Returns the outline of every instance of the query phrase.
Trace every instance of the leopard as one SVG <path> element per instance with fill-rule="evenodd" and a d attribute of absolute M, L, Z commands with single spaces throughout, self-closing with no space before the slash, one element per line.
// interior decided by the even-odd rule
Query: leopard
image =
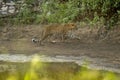
<path fill-rule="evenodd" d="M 61 37 L 61 41 L 64 41 L 65 37 L 69 31 L 71 31 L 77 29 L 77 25 L 74 23 L 66 23 L 62 24 L 55 24 L 45 25 L 41 32 L 41 37 L 39 41 L 40 46 L 43 42 L 45 40 L 48 38 L 49 38 L 55 35 L 60 35 Z"/>

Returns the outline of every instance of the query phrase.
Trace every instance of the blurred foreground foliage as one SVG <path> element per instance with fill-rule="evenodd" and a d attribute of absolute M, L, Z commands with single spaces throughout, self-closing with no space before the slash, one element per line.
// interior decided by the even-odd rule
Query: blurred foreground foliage
<path fill-rule="evenodd" d="M 1 74 L 0 75 L 0 80 L 120 80 L 120 76 L 117 74 L 115 74 L 111 72 L 104 71 L 90 70 L 84 67 L 74 71 L 69 68 L 70 69 L 66 68 L 65 70 L 65 67 L 59 67 L 58 65 L 54 67 L 49 68 L 45 67 L 50 65 L 44 65 L 40 62 L 40 58 L 38 56 L 34 56 L 34 58 L 32 60 L 30 65 L 27 66 L 30 66 L 26 68 L 28 69 L 23 70 L 25 69 L 21 68 L 20 69 L 19 71 L 15 70 L 12 70 L 14 71 L 8 73 L 6 72 L 5 72 Z M 75 66 L 71 67 L 75 69 Z M 23 64 L 21 67 L 24 66 Z"/>
<path fill-rule="evenodd" d="M 76 22 L 85 22 L 94 24 L 95 23 L 100 22 L 107 26 L 107 29 L 111 28 L 114 25 L 118 23 L 119 23 L 120 17 L 120 0 L 24 0 L 23 4 L 21 4 L 21 7 L 17 15 L 13 16 L 14 17 L 8 17 L 13 19 L 12 20 L 8 19 L 10 21 L 6 21 L 13 24 L 42 24 L 55 23 L 59 23 Z M 0 19 L 0 24 L 2 24 L 3 19 Z"/>

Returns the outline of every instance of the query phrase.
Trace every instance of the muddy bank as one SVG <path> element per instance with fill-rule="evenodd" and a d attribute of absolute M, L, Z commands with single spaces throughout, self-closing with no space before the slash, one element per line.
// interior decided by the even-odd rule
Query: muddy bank
<path fill-rule="evenodd" d="M 116 72 L 120 70 L 120 43 L 119 45 L 120 37 L 120 29 L 114 29 L 109 32 L 111 33 L 108 33 L 106 38 L 103 38 L 99 39 L 95 36 L 97 36 L 98 29 L 97 28 L 95 29 L 86 27 L 82 27 L 77 30 L 73 32 L 72 31 L 72 36 L 68 34 L 68 39 L 65 40 L 65 42 L 60 42 L 59 39 L 55 39 L 59 42 L 53 43 L 49 42 L 49 40 L 45 40 L 44 45 L 45 46 L 39 46 L 36 44 L 32 43 L 31 39 L 35 36 L 39 38 L 40 36 L 41 26 L 35 25 L 32 25 L 30 26 L 9 27 L 4 27 L 0 28 L 0 56 L 3 55 L 10 54 L 10 56 L 13 55 L 13 57 L 16 57 L 14 56 L 18 55 L 18 57 L 22 54 L 24 56 L 19 59 L 23 59 L 25 55 L 27 57 L 35 54 L 48 56 L 48 58 L 52 59 L 55 57 L 55 61 L 59 60 L 59 58 L 58 57 L 56 58 L 56 56 L 63 56 L 66 59 L 64 60 L 69 59 L 67 60 L 68 62 L 70 58 L 71 60 L 71 56 L 75 58 L 73 58 L 75 62 L 76 63 L 82 65 L 79 61 L 81 62 L 81 61 L 88 59 L 93 69 L 94 68 L 98 68 L 106 70 L 111 70 Z M 0 59 L 1 61 L 6 61 L 6 58 L 9 62 L 10 61 L 6 55 L 4 58 L 4 60 L 2 56 Z M 76 57 L 78 57 L 77 61 L 79 58 L 80 60 L 76 62 Z M 16 60 L 20 58 L 18 58 L 9 58 Z M 61 57 L 60 57 L 60 58 L 64 59 Z M 53 38 L 52 40 L 54 40 Z M 51 57 L 52 55 L 53 57 Z M 82 60 L 81 59 L 82 56 Z"/>
<path fill-rule="evenodd" d="M 82 65 L 84 64 L 84 61 L 86 61 L 90 64 L 88 68 L 95 69 L 105 70 L 112 71 L 120 73 L 120 46 L 119 44 L 115 44 L 99 43 L 85 43 L 77 41 L 72 42 L 68 42 L 60 43 L 62 42 L 54 43 L 55 44 L 46 42 L 44 46 L 37 46 L 30 41 L 23 39 L 25 40 L 18 40 L 6 41 L 2 41 L 0 44 L 0 61 L 15 62 L 13 61 L 20 62 L 29 62 L 32 58 L 33 56 L 37 54 L 37 55 L 41 55 L 41 60 L 44 62 L 73 62 L 81 66 Z"/>

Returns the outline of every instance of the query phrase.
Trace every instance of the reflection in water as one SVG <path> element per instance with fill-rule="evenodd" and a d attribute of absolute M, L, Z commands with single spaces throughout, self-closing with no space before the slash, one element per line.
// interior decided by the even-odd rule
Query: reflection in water
<path fill-rule="evenodd" d="M 87 67 L 91 69 L 105 70 L 112 71 L 120 73 L 120 67 L 119 63 L 118 65 L 111 64 L 113 63 L 108 63 L 107 60 L 95 58 L 91 58 L 86 56 L 58 56 L 60 55 L 55 56 L 51 56 L 41 55 L 42 56 L 36 55 L 39 56 L 39 61 L 44 62 L 73 62 L 79 65 L 80 66 L 85 66 L 83 65 L 87 63 L 88 66 Z M 15 54 L 14 55 L 6 54 L 0 54 L 0 61 L 9 62 L 22 62 L 22 63 L 26 62 L 30 62 L 36 54 L 32 55 Z"/>
<path fill-rule="evenodd" d="M 1 70 L 0 75 L 0 80 L 99 80 L 120 80 L 119 74 L 114 73 L 112 72 L 104 71 L 92 70 L 88 69 L 85 67 L 78 66 L 75 62 L 80 62 L 80 59 L 82 62 L 82 59 L 86 58 L 86 62 L 87 61 L 86 63 L 84 59 L 83 61 L 84 63 L 81 64 L 83 64 L 85 63 L 85 66 L 87 66 L 89 61 L 87 59 L 88 57 L 83 57 L 65 56 L 43 56 L 33 55 L 29 56 L 19 55 L 12 55 L 6 54 L 5 53 L 6 57 L 3 55 L 0 56 L 0 59 L 2 56 L 2 58 L 0 66 Z M 27 59 L 25 60 L 20 60 L 22 59 Z M 19 58 L 23 56 L 23 58 Z M 13 59 L 11 58 L 14 57 Z M 9 61 L 10 60 L 12 61 Z"/>

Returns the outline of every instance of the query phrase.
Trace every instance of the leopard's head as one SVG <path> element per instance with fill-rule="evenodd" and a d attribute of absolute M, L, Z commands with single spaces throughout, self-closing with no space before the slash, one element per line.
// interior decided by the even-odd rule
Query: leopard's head
<path fill-rule="evenodd" d="M 68 23 L 69 30 L 70 29 L 75 29 L 76 31 L 77 27 L 76 23 Z"/>

